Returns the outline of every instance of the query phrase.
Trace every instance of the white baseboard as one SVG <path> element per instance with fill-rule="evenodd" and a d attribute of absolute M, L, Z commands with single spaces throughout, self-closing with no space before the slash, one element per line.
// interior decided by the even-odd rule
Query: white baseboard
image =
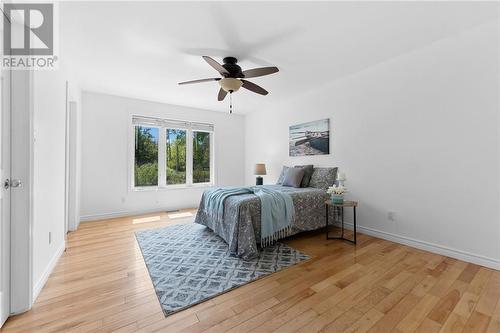
<path fill-rule="evenodd" d="M 357 231 L 364 234 L 417 248 L 423 250 L 442 255 L 483 266 L 497 270 L 500 270 L 500 260 L 472 253 L 457 249 L 412 238 L 391 233 L 363 226 L 357 225 Z M 122 217 L 146 214 L 171 210 L 169 209 L 161 209 L 158 208 L 146 210 L 119 212 L 81 216 L 80 221 L 83 222 L 87 222 L 112 218 Z M 344 223 L 347 228 L 352 229 L 353 225 L 350 223 Z M 184 208 L 177 208 L 180 209 L 187 209 L 193 207 L 186 207 Z"/>
<path fill-rule="evenodd" d="M 64 252 L 65 250 L 65 241 L 63 241 L 59 247 L 54 254 L 54 255 L 48 264 L 45 270 L 40 278 L 35 284 L 33 288 L 33 303 L 35 302 L 42 289 L 47 281 L 49 277 L 56 265 L 58 261 Z"/>
<path fill-rule="evenodd" d="M 398 243 L 434 253 L 461 260 L 467 262 L 483 266 L 497 270 L 500 270 L 500 260 L 499 260 L 453 248 L 407 237 L 358 225 L 357 226 L 357 232 Z M 351 223 L 345 223 L 346 227 L 352 230 L 353 226 Z"/>
<path fill-rule="evenodd" d="M 107 219 L 125 217 L 161 212 L 173 211 L 178 210 L 194 208 L 193 205 L 189 207 L 163 208 L 161 207 L 149 209 L 142 210 L 128 211 L 114 212 L 88 215 L 84 215 L 80 217 L 80 222 L 90 222 Z"/>

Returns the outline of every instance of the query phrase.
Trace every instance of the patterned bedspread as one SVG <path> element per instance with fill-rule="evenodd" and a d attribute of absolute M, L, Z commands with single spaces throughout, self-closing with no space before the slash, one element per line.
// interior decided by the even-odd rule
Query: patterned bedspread
<path fill-rule="evenodd" d="M 207 226 L 227 242 L 231 252 L 236 254 L 243 259 L 249 259 L 255 257 L 258 253 L 258 245 L 260 238 L 261 218 L 261 206 L 259 198 L 253 194 L 245 194 L 228 197 L 225 201 L 224 210 L 224 216 L 221 223 L 209 218 L 205 211 L 203 196 L 196 216 L 195 223 Z M 269 188 L 285 192 L 292 196 L 295 211 L 295 215 L 292 221 L 292 235 L 304 231 L 314 230 L 325 226 L 325 210 L 324 201 L 329 197 L 324 190 L 312 188 L 299 188 L 285 187 L 278 185 L 263 185 Z"/>

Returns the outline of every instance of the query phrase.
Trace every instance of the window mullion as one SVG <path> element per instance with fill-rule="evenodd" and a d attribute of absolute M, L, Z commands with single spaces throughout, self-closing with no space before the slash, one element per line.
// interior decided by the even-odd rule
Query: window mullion
<path fill-rule="evenodd" d="M 166 186 L 167 182 L 166 177 L 166 130 L 164 127 L 160 127 L 159 131 L 158 146 L 158 187 L 162 187 Z"/>
<path fill-rule="evenodd" d="M 210 168 L 210 184 L 215 185 L 215 177 L 216 179 L 215 172 L 215 154 L 214 137 L 214 133 L 212 132 L 210 132 L 210 137 L 209 135 L 210 142 L 209 146 L 210 152 L 209 151 L 210 160 L 210 164 L 209 162 Z"/>
<path fill-rule="evenodd" d="M 187 185 L 191 186 L 193 183 L 193 132 L 191 128 L 189 128 L 188 130 L 187 128 L 186 145 L 186 179 Z"/>
<path fill-rule="evenodd" d="M 136 164 L 135 166 L 136 154 L 136 144 L 137 146 L 136 138 L 136 134 L 137 128 L 136 130 L 137 125 L 133 125 L 132 127 L 132 131 L 131 138 L 132 136 L 131 143 L 131 159 L 130 164 L 131 170 L 130 179 L 131 183 L 131 188 L 132 188 L 136 187 L 135 180 L 135 172 Z"/>

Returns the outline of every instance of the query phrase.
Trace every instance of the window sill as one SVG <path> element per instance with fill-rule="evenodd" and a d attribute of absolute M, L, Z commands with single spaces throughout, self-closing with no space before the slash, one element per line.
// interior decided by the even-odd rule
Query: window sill
<path fill-rule="evenodd" d="M 130 189 L 130 191 L 135 192 L 146 192 L 165 191 L 176 190 L 197 189 L 203 189 L 213 187 L 215 186 L 215 184 L 209 183 L 199 183 L 201 184 L 185 185 L 178 185 L 162 186 L 140 187 L 134 187 Z"/>

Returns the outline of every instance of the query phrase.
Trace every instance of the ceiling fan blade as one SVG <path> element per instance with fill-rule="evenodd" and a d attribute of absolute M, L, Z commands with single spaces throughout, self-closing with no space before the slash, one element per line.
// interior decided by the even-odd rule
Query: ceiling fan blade
<path fill-rule="evenodd" d="M 218 101 L 223 101 L 227 94 L 227 92 L 221 88 L 220 89 L 218 95 Z"/>
<path fill-rule="evenodd" d="M 243 73 L 245 78 L 250 78 L 263 76 L 275 73 L 279 71 L 280 70 L 276 67 L 263 67 L 261 68 L 257 68 L 243 71 L 242 73 Z"/>
<path fill-rule="evenodd" d="M 214 81 L 218 81 L 222 78 L 209 78 L 205 79 L 201 79 L 188 81 L 177 83 L 180 85 L 191 84 L 205 82 Z"/>
<path fill-rule="evenodd" d="M 205 61 L 211 66 L 215 69 L 222 75 L 224 76 L 229 75 L 229 72 L 219 63 L 215 60 L 208 56 L 202 56 Z"/>
<path fill-rule="evenodd" d="M 268 93 L 268 91 L 267 91 L 261 87 L 249 81 L 245 80 L 240 80 L 243 82 L 242 87 L 247 89 L 253 92 L 263 95 L 267 95 Z"/>

